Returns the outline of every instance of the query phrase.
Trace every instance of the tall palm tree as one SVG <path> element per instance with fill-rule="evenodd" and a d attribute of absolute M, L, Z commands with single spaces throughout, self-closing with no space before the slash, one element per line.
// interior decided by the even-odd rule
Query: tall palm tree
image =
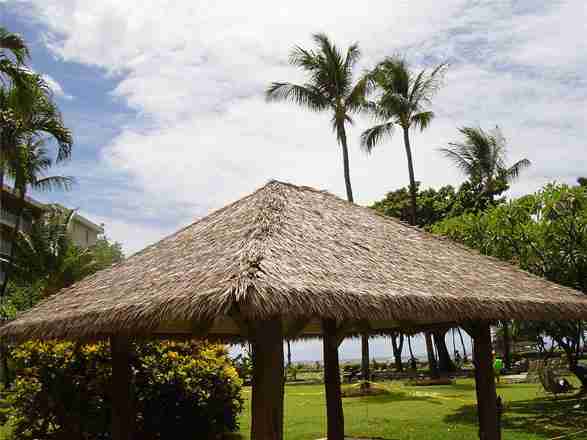
<path fill-rule="evenodd" d="M 530 161 L 525 158 L 518 161 L 511 166 L 507 166 L 507 142 L 500 129 L 496 126 L 494 130 L 486 131 L 479 127 L 465 127 L 458 129 L 464 138 L 461 142 L 453 142 L 447 147 L 439 150 L 464 173 L 472 183 L 479 185 L 479 192 L 490 196 L 496 188 L 497 183 L 501 180 L 506 183 L 510 183 L 519 177 L 521 171 L 531 165 Z"/>
<path fill-rule="evenodd" d="M 336 135 L 337 142 L 342 147 L 344 174 L 347 198 L 350 202 L 354 201 L 351 183 L 346 127 L 353 123 L 352 115 L 358 113 L 363 109 L 365 96 L 370 83 L 366 77 L 354 81 L 354 71 L 361 54 L 357 43 L 353 44 L 343 53 L 334 45 L 326 35 L 319 33 L 313 35 L 313 39 L 317 46 L 317 50 L 310 50 L 297 46 L 291 51 L 289 63 L 303 70 L 308 76 L 308 82 L 301 84 L 296 84 L 280 82 L 273 82 L 266 91 L 266 98 L 270 101 L 288 101 L 293 102 L 311 111 L 320 112 L 329 111 L 332 116 L 331 120 L 332 128 Z"/>
<path fill-rule="evenodd" d="M 50 91 L 41 77 L 35 74 L 30 74 L 29 91 L 31 99 L 29 107 L 13 112 L 15 124 L 12 129 L 4 132 L 2 141 L 11 148 L 5 149 L 0 153 L 0 184 L 3 185 L 5 172 L 14 179 L 15 189 L 20 197 L 20 211 L 24 205 L 24 198 L 27 188 L 48 189 L 67 182 L 66 178 L 58 177 L 46 178 L 42 176 L 54 163 L 44 145 L 50 141 L 56 145 L 56 163 L 68 159 L 71 155 L 73 140 L 70 130 L 65 127 L 60 113 L 52 99 Z M 0 89 L 0 106 L 7 108 L 14 104 L 14 95 L 18 93 L 15 86 L 8 90 Z M 5 278 L 0 290 L 0 297 L 4 296 L 9 274 L 9 269 L 5 274 Z M 17 227 L 15 231 L 17 233 L 20 226 L 20 216 L 19 214 Z"/>
<path fill-rule="evenodd" d="M 343 53 L 335 46 L 325 34 L 319 33 L 311 36 L 318 49 L 307 49 L 297 46 L 291 51 L 289 63 L 303 70 L 308 76 L 307 83 L 295 84 L 283 82 L 273 82 L 266 91 L 267 101 L 288 101 L 293 102 L 311 111 L 320 112 L 329 112 L 331 116 L 331 125 L 342 151 L 344 178 L 348 202 L 354 202 L 351 180 L 346 127 L 353 123 L 352 116 L 364 109 L 365 98 L 371 83 L 366 76 L 355 81 L 354 72 L 361 55 L 358 44 L 353 44 Z M 342 409 L 342 404 L 339 397 L 337 402 L 327 402 L 329 414 L 337 414 L 329 419 L 338 418 L 336 425 L 329 426 L 328 433 L 329 440 L 342 440 L 344 428 Z M 368 337 L 365 333 L 361 338 L 362 352 L 362 370 L 364 379 L 369 380 L 369 354 Z M 328 394 L 340 396 L 340 390 L 336 390 L 337 385 L 326 380 L 327 387 L 332 387 Z M 329 371 L 335 376 L 339 375 L 339 367 L 337 359 L 334 365 L 330 365 Z"/>
<path fill-rule="evenodd" d="M 365 151 L 369 153 L 379 144 L 392 136 L 397 126 L 401 127 L 408 166 L 410 185 L 410 192 L 411 224 L 415 225 L 417 208 L 416 203 L 417 189 L 410 140 L 410 128 L 416 128 L 422 131 L 428 127 L 434 117 L 434 113 L 429 109 L 432 97 L 440 87 L 442 78 L 447 66 L 446 64 L 440 64 L 431 71 L 423 70 L 417 73 L 411 70 L 403 58 L 396 56 L 385 59 L 368 76 L 380 92 L 376 101 L 369 103 L 369 107 L 373 115 L 379 123 L 363 132 L 361 136 L 361 145 Z"/>
<path fill-rule="evenodd" d="M 410 186 L 410 224 L 417 225 L 417 186 L 415 178 L 410 137 L 410 128 L 416 128 L 422 131 L 428 127 L 434 117 L 434 113 L 429 109 L 433 95 L 439 90 L 447 64 L 440 64 L 429 72 L 425 70 L 416 73 L 410 69 L 407 62 L 399 56 L 387 58 L 376 66 L 368 76 L 370 82 L 374 83 L 379 92 L 375 101 L 369 103 L 368 107 L 375 118 L 379 123 L 363 132 L 361 136 L 361 146 L 368 154 L 379 144 L 393 135 L 397 126 L 401 127 L 408 166 Z M 436 362 L 432 348 L 432 337 L 429 332 L 425 332 L 426 343 L 430 368 L 433 375 L 437 376 Z"/>

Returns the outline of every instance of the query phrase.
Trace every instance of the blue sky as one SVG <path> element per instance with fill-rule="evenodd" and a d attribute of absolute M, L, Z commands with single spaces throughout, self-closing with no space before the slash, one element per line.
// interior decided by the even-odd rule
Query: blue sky
<path fill-rule="evenodd" d="M 512 188 L 512 195 L 533 191 L 548 181 L 570 182 L 587 173 L 587 5 L 581 1 L 510 1 L 460 0 L 380 1 L 349 2 L 345 1 L 253 1 L 248 2 L 111 0 L 91 2 L 84 0 L 0 0 L 0 19 L 3 26 L 23 34 L 32 48 L 32 67 L 48 75 L 65 119 L 75 134 L 74 158 L 59 171 L 75 177 L 79 184 L 70 193 L 42 196 L 77 208 L 93 220 L 104 223 L 108 236 L 122 243 L 130 254 L 214 209 L 240 197 L 274 178 L 313 186 L 345 196 L 339 152 L 325 116 L 307 113 L 287 104 L 265 104 L 261 92 L 272 80 L 301 80 L 300 74 L 287 65 L 287 54 L 294 44 L 308 45 L 311 32 L 326 31 L 341 47 L 358 40 L 364 53 L 361 68 L 367 68 L 386 55 L 402 52 L 415 67 L 427 67 L 442 61 L 451 63 L 444 87 L 433 102 L 437 117 L 427 132 L 413 134 L 416 174 L 426 187 L 460 182 L 463 178 L 435 150 L 458 138 L 457 128 L 464 125 L 500 126 L 509 142 L 511 161 L 526 157 L 534 164 Z M 380 147 L 370 157 L 359 151 L 357 137 L 370 121 L 359 119 L 350 131 L 352 180 L 358 202 L 365 204 L 382 197 L 387 190 L 407 185 L 407 172 L 400 137 Z M 353 344 L 342 352 L 353 358 L 358 348 Z M 310 345 L 307 352 L 313 356 L 319 349 Z M 374 350 L 389 350 L 384 343 Z"/>

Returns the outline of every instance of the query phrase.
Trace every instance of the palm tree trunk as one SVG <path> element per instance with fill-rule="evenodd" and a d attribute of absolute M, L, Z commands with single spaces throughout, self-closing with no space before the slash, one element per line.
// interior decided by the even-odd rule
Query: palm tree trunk
<path fill-rule="evenodd" d="M 369 345 L 368 334 L 362 334 L 361 337 L 361 372 L 363 381 L 370 381 L 370 360 Z"/>
<path fill-rule="evenodd" d="M 348 149 L 347 142 L 346 131 L 344 127 L 344 122 L 338 124 L 338 137 L 339 137 L 343 153 L 343 164 L 345 184 L 346 188 L 347 200 L 350 202 L 354 202 L 350 176 L 350 167 Z"/>
<path fill-rule="evenodd" d="M 464 362 L 468 361 L 468 357 L 466 347 L 464 341 L 464 340 L 461 329 L 460 327 L 457 327 L 457 331 L 459 335 L 463 351 L 463 360 Z"/>
<path fill-rule="evenodd" d="M 344 125 L 344 120 L 337 123 L 338 136 L 343 152 L 343 163 L 344 175 L 347 198 L 349 202 L 353 203 L 354 201 L 350 176 L 350 167 L 346 131 Z M 370 376 L 369 341 L 368 334 L 365 333 L 361 335 L 361 369 L 363 380 L 368 381 Z"/>
<path fill-rule="evenodd" d="M 511 347 L 510 340 L 511 340 L 510 336 L 509 321 L 502 321 L 503 327 L 503 333 L 504 355 L 504 365 L 507 370 L 511 369 Z"/>
<path fill-rule="evenodd" d="M 450 357 L 448 349 L 446 343 L 445 337 L 448 330 L 437 330 L 433 332 L 434 340 L 435 344 L 437 348 L 438 358 L 438 369 L 441 374 L 447 374 L 456 370 L 455 366 Z"/>
<path fill-rule="evenodd" d="M 457 352 L 456 346 L 455 331 L 455 330 L 453 327 L 451 330 L 452 341 L 453 351 L 453 356 L 457 357 L 456 356 Z"/>
<path fill-rule="evenodd" d="M 411 219 L 410 224 L 415 225 L 417 224 L 417 191 L 414 173 L 413 161 L 411 151 L 409 136 L 409 127 L 403 127 L 404 143 L 408 165 L 409 176 L 410 184 L 410 215 Z"/>
<path fill-rule="evenodd" d="M 395 363 L 396 369 L 399 372 L 403 372 L 403 368 L 401 356 L 403 351 L 404 335 L 400 333 L 398 334 L 393 334 L 391 338 L 392 340 L 392 346 Z"/>
<path fill-rule="evenodd" d="M 438 371 L 436 359 L 434 354 L 434 350 L 431 333 L 429 332 L 425 332 L 425 338 L 427 351 L 428 361 L 431 376 L 435 378 L 438 377 Z"/>

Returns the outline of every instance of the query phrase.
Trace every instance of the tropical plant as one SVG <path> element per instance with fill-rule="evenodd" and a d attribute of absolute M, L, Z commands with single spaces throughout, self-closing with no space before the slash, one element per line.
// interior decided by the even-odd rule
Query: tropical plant
<path fill-rule="evenodd" d="M 242 410 L 241 381 L 229 360 L 224 347 L 199 341 L 176 342 L 171 341 L 133 343 L 132 372 L 133 400 L 136 416 L 134 423 L 136 438 L 148 440 L 179 438 L 212 438 L 238 428 L 238 414 Z M 109 344 L 105 342 L 86 344 L 58 341 L 37 342 L 33 341 L 18 345 L 13 351 L 13 358 L 19 375 L 7 396 L 10 418 L 14 438 L 44 440 L 69 439 L 105 440 L 110 438 L 112 389 L 111 385 L 111 364 Z"/>
<path fill-rule="evenodd" d="M 477 249 L 482 253 L 508 261 L 518 265 L 523 269 L 557 283 L 574 288 L 587 294 L 587 192 L 584 186 L 575 186 L 548 184 L 538 192 L 493 208 L 484 213 L 468 214 L 448 219 L 435 225 L 433 231 Z M 556 343 L 566 354 L 571 371 L 576 371 L 578 363 L 580 343 L 585 323 L 578 321 L 549 321 L 533 324 L 539 326 L 540 330 L 533 333 L 540 333 Z M 587 390 L 587 378 L 577 375 Z"/>
<path fill-rule="evenodd" d="M 479 193 L 491 194 L 504 184 L 508 184 L 519 177 L 520 172 L 531 165 L 530 161 L 524 158 L 509 166 L 507 164 L 507 141 L 498 127 L 490 131 L 485 131 L 481 128 L 475 127 L 464 127 L 459 130 L 464 137 L 463 141 L 449 143 L 449 147 L 439 150 L 467 176 L 470 181 L 478 185 Z"/>
<path fill-rule="evenodd" d="M 28 189 L 45 190 L 60 188 L 68 188 L 72 182 L 70 178 L 58 176 L 45 176 L 54 163 L 45 147 L 49 142 L 54 141 L 56 145 L 56 162 L 70 158 L 73 141 L 71 133 L 64 125 L 60 114 L 43 80 L 37 75 L 30 76 L 38 82 L 29 84 L 32 99 L 30 105 L 27 109 L 14 112 L 17 123 L 13 130 L 9 133 L 5 133 L 4 141 L 8 142 L 11 148 L 3 150 L 4 155 L 1 161 L 3 165 L 0 171 L 0 182 L 4 182 L 4 174 L 7 173 L 14 180 L 14 190 L 20 201 L 19 211 L 10 247 L 14 247 L 14 239 L 19 232 L 21 215 L 24 208 L 24 199 Z M 0 90 L 0 105 L 12 106 L 13 100 L 12 94 L 16 93 L 16 88 L 8 90 Z M 11 263 L 6 270 L 5 280 L 0 291 L 0 297 L 4 296 L 11 271 Z M 9 255 L 12 259 L 12 249 Z"/>
<path fill-rule="evenodd" d="M 491 193 L 479 193 L 477 186 L 468 181 L 463 182 L 457 189 L 449 184 L 438 189 L 431 188 L 420 190 L 420 182 L 416 182 L 417 196 L 417 225 L 424 228 L 428 229 L 438 222 L 467 213 L 477 213 L 505 202 L 505 197 L 497 197 L 509 187 L 502 180 L 498 180 Z M 409 187 L 405 187 L 387 193 L 384 198 L 369 206 L 384 215 L 394 217 L 406 222 L 411 222 L 411 200 Z"/>
<path fill-rule="evenodd" d="M 50 176 L 46 175 L 53 165 L 53 160 L 48 156 L 48 152 L 44 146 L 45 140 L 41 139 L 34 140 L 32 136 L 30 136 L 27 143 L 19 147 L 16 155 L 12 159 L 13 163 L 9 165 L 14 183 L 14 193 L 18 200 L 18 209 L 10 243 L 9 263 L 13 261 L 15 245 L 18 236 L 25 207 L 25 198 L 29 188 L 38 191 L 44 191 L 56 189 L 68 189 L 74 180 L 70 177 L 58 176 Z M 4 281 L 0 290 L 0 296 L 4 296 L 11 273 L 11 264 L 6 266 Z"/>
<path fill-rule="evenodd" d="M 411 210 L 410 223 L 414 225 L 417 223 L 417 189 L 410 140 L 410 128 L 416 128 L 422 131 L 429 126 L 434 116 L 433 112 L 429 108 L 433 95 L 439 90 L 447 64 L 441 64 L 430 71 L 424 70 L 416 73 L 410 69 L 407 62 L 401 57 L 396 56 L 387 58 L 379 64 L 375 68 L 368 76 L 369 80 L 374 83 L 379 92 L 376 100 L 369 103 L 368 107 L 375 118 L 379 123 L 363 132 L 361 136 L 361 144 L 365 151 L 369 153 L 380 143 L 393 135 L 396 126 L 401 127 L 408 166 L 410 185 Z"/>
<path fill-rule="evenodd" d="M 29 56 L 29 50 L 23 38 L 18 34 L 10 32 L 5 28 L 0 26 L 0 79 L 3 85 L 8 81 L 20 80 L 22 73 L 22 67 Z"/>
<path fill-rule="evenodd" d="M 12 33 L 0 26 L 0 189 L 4 184 L 4 170 L 6 151 L 11 149 L 14 145 L 12 137 L 14 133 L 20 126 L 19 116 L 22 111 L 26 111 L 30 107 L 31 97 L 31 84 L 35 82 L 36 78 L 24 63 L 29 57 L 29 50 L 23 39 L 17 34 Z M 2 207 L 2 198 L 0 192 L 0 210 Z"/>
<path fill-rule="evenodd" d="M 507 141 L 498 127 L 488 132 L 478 127 L 464 127 L 459 130 L 464 137 L 462 142 L 449 143 L 449 147 L 439 150 L 463 172 L 474 186 L 479 197 L 491 204 L 497 191 L 502 192 L 508 188 L 510 183 L 519 177 L 520 172 L 531 165 L 529 160 L 524 158 L 508 167 L 506 158 Z M 510 369 L 511 365 L 509 321 L 505 320 L 501 322 L 503 330 L 504 356 L 505 367 Z"/>
<path fill-rule="evenodd" d="M 29 233 L 20 233 L 15 247 L 13 268 L 14 282 L 18 287 L 40 282 L 42 286 L 41 297 L 47 297 L 58 291 L 91 274 L 121 260 L 123 256 L 118 243 L 111 244 L 104 238 L 100 238 L 94 246 L 83 249 L 74 244 L 69 234 L 69 230 L 75 213 L 59 206 L 52 206 L 41 220 L 34 222 Z"/>
<path fill-rule="evenodd" d="M 366 76 L 355 82 L 354 71 L 361 55 L 358 44 L 352 44 L 344 54 L 335 46 L 325 34 L 318 33 L 313 35 L 313 39 L 317 46 L 317 50 L 310 50 L 297 46 L 292 50 L 289 60 L 290 64 L 303 70 L 308 76 L 308 82 L 303 84 L 295 84 L 283 82 L 273 82 L 266 91 L 266 96 L 269 101 L 288 101 L 293 102 L 311 111 L 320 112 L 330 111 L 332 128 L 343 153 L 343 165 L 347 199 L 352 202 L 354 201 L 351 183 L 346 126 L 353 123 L 352 116 L 363 110 L 365 102 L 365 96 L 368 91 L 370 82 Z"/>

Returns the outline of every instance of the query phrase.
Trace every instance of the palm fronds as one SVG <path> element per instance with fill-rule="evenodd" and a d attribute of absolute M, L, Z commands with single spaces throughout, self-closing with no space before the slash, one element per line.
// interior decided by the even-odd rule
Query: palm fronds
<path fill-rule="evenodd" d="M 450 142 L 447 148 L 438 149 L 448 159 L 473 182 L 477 182 L 487 191 L 491 190 L 496 180 L 501 179 L 507 184 L 518 178 L 521 171 L 531 165 L 530 161 L 524 158 L 518 161 L 511 166 L 507 166 L 507 141 L 498 127 L 490 131 L 486 131 L 479 127 L 463 127 L 458 130 L 463 136 L 462 142 Z"/>

